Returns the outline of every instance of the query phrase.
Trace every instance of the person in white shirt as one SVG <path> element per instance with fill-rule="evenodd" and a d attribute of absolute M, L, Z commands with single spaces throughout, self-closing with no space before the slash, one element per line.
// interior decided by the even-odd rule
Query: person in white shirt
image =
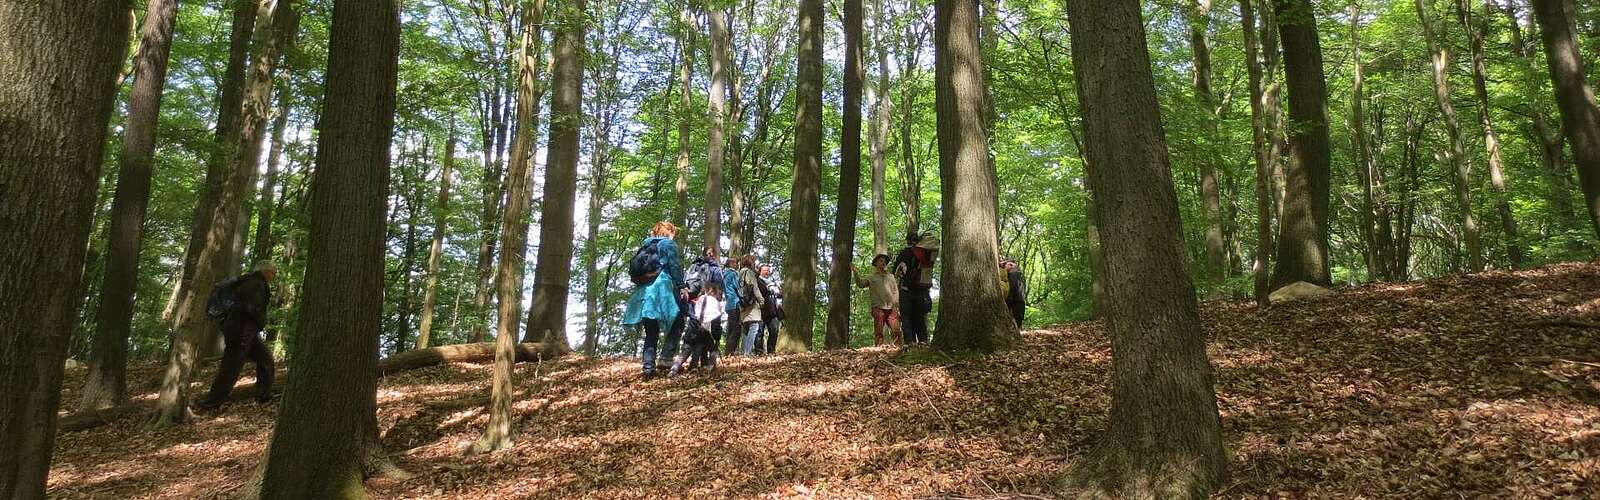
<path fill-rule="evenodd" d="M 685 348 L 676 358 L 669 372 L 669 377 L 674 377 L 681 373 L 687 360 L 692 365 L 701 365 L 709 372 L 714 373 L 718 359 L 718 345 L 722 337 L 725 311 L 723 300 L 723 287 L 720 281 L 712 280 L 705 282 L 701 295 L 692 302 L 690 318 L 694 323 L 686 332 L 683 339 Z"/>
<path fill-rule="evenodd" d="M 897 345 L 901 336 L 897 310 L 899 298 L 897 277 L 886 269 L 890 258 L 886 255 L 880 254 L 873 258 L 874 271 L 865 277 L 857 277 L 855 281 L 858 287 L 871 289 L 871 314 L 873 319 L 875 346 L 885 345 L 885 338 L 883 332 L 885 325 L 893 332 L 888 342 Z"/>

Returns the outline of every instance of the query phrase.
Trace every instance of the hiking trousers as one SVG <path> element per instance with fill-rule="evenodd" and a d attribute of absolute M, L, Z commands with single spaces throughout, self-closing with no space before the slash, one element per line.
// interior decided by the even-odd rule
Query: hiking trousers
<path fill-rule="evenodd" d="M 227 401 L 232 390 L 236 384 L 244 363 L 247 359 L 255 363 L 256 383 L 256 398 L 258 402 L 270 402 L 272 395 L 272 386 L 275 373 L 275 364 L 271 353 L 262 342 L 257 333 L 259 329 L 247 322 L 237 321 L 224 321 L 223 330 L 225 346 L 219 368 L 207 397 L 199 404 L 206 407 L 216 407 Z"/>

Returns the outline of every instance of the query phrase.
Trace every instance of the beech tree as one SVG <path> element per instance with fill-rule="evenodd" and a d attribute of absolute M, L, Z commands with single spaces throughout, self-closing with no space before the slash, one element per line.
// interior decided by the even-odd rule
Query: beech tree
<path fill-rule="evenodd" d="M 943 235 L 939 261 L 943 283 L 953 284 L 940 289 L 939 308 L 933 345 L 940 350 L 989 352 L 1013 346 L 1020 342 L 1018 327 L 1006 310 L 1000 281 L 997 277 L 999 256 L 996 238 L 997 210 L 994 175 L 989 167 L 984 121 L 986 96 L 982 57 L 977 35 L 979 17 L 977 0 L 940 0 L 935 3 L 935 79 L 942 209 L 941 228 Z"/>
<path fill-rule="evenodd" d="M 1276 261 L 1272 279 L 1273 289 L 1301 281 L 1327 286 L 1331 284 L 1328 238 L 1328 217 L 1330 178 L 1330 151 L 1326 102 L 1327 96 L 1321 47 L 1312 6 L 1309 0 L 1274 0 L 1277 27 L 1280 31 L 1289 101 L 1289 165 L 1286 169 L 1286 188 L 1280 199 L 1282 204 Z"/>
<path fill-rule="evenodd" d="M 1180 220 L 1139 1 L 1070 2 L 1071 44 L 1088 156 L 1088 181 L 1096 202 L 1094 214 L 1104 251 L 1097 268 L 1108 299 L 1102 312 L 1112 340 L 1111 405 L 1109 427 L 1100 445 L 1072 474 L 1078 487 L 1111 497 L 1144 498 L 1206 498 L 1226 478 L 1226 462 L 1212 372 L 1207 356 L 1194 288 L 1186 269 Z"/>
<path fill-rule="evenodd" d="M 1572 162 L 1577 170 L 1590 220 L 1598 236 L 1600 236 L 1600 109 L 1597 105 L 1593 92 L 1586 80 L 1586 67 L 1574 29 L 1570 12 L 1565 6 L 1572 5 L 1566 0 L 1531 0 L 1536 19 L 1539 25 L 1549 73 L 1553 84 L 1564 131 L 1572 150 Z"/>
<path fill-rule="evenodd" d="M 0 2 L 0 69 L 0 104 L 7 116 L 0 125 L 0 207 L 0 233 L 11 243 L 0 248 L 0 498 L 43 498 L 51 460 L 66 347 L 73 330 L 84 263 L 108 122 L 116 97 L 114 85 L 126 46 L 128 0 L 84 0 L 54 4 L 30 2 Z"/>
<path fill-rule="evenodd" d="M 864 61 L 865 53 L 862 45 L 863 11 L 861 0 L 844 0 L 845 65 L 843 97 L 844 101 L 838 207 L 832 241 L 828 294 L 829 306 L 826 319 L 825 347 L 829 349 L 849 348 L 850 331 L 851 297 L 854 285 L 854 249 L 859 202 L 862 118 L 861 108 L 862 92 L 865 79 Z"/>
<path fill-rule="evenodd" d="M 166 79 L 174 23 L 177 11 L 177 0 L 153 0 L 149 4 L 134 65 L 135 83 L 129 98 L 128 119 L 123 132 L 123 150 L 119 166 L 117 186 L 112 205 L 105 275 L 96 316 L 96 329 L 88 374 L 83 391 L 83 407 L 101 409 L 120 405 L 127 401 L 126 369 L 128 340 L 138 276 L 139 259 L 150 192 L 156 128 Z"/>
<path fill-rule="evenodd" d="M 543 207 L 540 228 L 540 241 L 532 303 L 525 335 L 530 342 L 543 342 L 543 353 L 548 357 L 572 352 L 566 337 L 567 307 L 571 280 L 578 164 L 580 151 L 579 136 L 583 119 L 582 98 L 583 54 L 585 47 L 586 4 L 584 0 L 564 0 L 559 3 L 555 18 L 553 89 Z"/>
<path fill-rule="evenodd" d="M 496 274 L 497 313 L 496 350 L 491 393 L 490 420 L 481 440 L 474 445 L 474 451 L 485 452 L 498 451 L 512 446 L 510 412 L 513 396 L 512 379 L 520 311 L 527 238 L 527 213 L 530 201 L 529 189 L 533 172 L 531 161 L 538 124 L 540 96 L 540 78 L 545 0 L 532 0 L 522 12 L 523 35 L 518 54 L 519 80 L 516 102 L 516 132 L 512 143 L 510 164 L 507 174 L 507 190 L 500 231 L 500 258 Z"/>
<path fill-rule="evenodd" d="M 447 210 L 450 204 L 450 191 L 454 169 L 457 140 L 455 133 L 455 125 L 452 121 L 441 163 L 442 167 L 439 176 L 439 191 L 432 240 L 430 246 L 427 273 L 427 281 L 424 291 L 424 298 L 415 348 L 419 349 L 428 347 L 432 341 L 434 311 L 437 300 L 437 294 L 444 239 L 448 226 Z"/>
<path fill-rule="evenodd" d="M 1458 117 L 1453 104 L 1448 80 L 1449 69 L 1453 64 L 1449 50 L 1439 46 L 1426 0 L 1414 0 L 1425 42 L 1432 61 L 1435 102 L 1440 112 L 1448 140 L 1448 147 L 1444 151 L 1445 161 L 1453 168 L 1457 206 L 1462 222 L 1462 230 L 1468 255 L 1468 268 L 1472 271 L 1481 271 L 1485 265 L 1478 226 L 1472 212 L 1470 166 L 1460 129 Z"/>
<path fill-rule="evenodd" d="M 812 347 L 821 184 L 823 79 L 823 8 L 821 0 L 800 0 L 798 9 L 797 36 L 798 58 L 797 62 L 796 113 L 794 121 L 794 170 L 791 190 L 787 248 L 783 265 L 782 284 L 786 319 L 782 323 L 776 350 L 783 353 L 805 352 Z"/>
<path fill-rule="evenodd" d="M 367 1 L 337 0 L 333 7 L 327 78 L 316 166 L 310 189 L 310 232 L 302 311 L 291 358 L 296 360 L 294 375 L 289 378 L 266 457 L 260 495 L 262 499 L 335 498 L 363 498 L 364 463 L 376 444 L 376 396 L 378 345 L 383 313 L 385 215 L 388 190 L 390 140 L 393 135 L 400 32 L 399 5 L 392 0 Z"/>

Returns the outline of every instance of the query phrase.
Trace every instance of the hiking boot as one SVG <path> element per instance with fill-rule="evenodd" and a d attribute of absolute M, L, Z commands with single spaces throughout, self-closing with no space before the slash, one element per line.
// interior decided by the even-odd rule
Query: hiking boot
<path fill-rule="evenodd" d="M 641 379 L 643 381 L 649 381 L 655 378 L 656 374 L 655 370 L 646 370 L 642 372 Z"/>

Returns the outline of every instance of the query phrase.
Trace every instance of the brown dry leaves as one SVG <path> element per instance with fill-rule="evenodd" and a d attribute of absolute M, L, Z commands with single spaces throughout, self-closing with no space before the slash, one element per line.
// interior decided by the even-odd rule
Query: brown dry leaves
<path fill-rule="evenodd" d="M 891 350 L 879 349 L 764 358 L 728 358 L 720 375 L 638 382 L 636 361 L 571 359 L 519 366 L 516 447 L 498 454 L 467 456 L 461 450 L 478 437 L 485 422 L 489 366 L 461 364 L 408 372 L 384 379 L 378 396 L 385 446 L 412 479 L 368 483 L 373 495 L 387 498 L 906 497 L 1041 494 L 1092 445 L 1106 418 L 1109 345 L 1097 323 L 1030 332 L 1024 347 L 1001 355 L 924 364 L 904 364 Z M 1204 306 L 1232 472 L 1222 497 L 1577 497 L 1600 491 L 1599 329 L 1552 324 L 1551 319 L 1600 320 L 1600 264 L 1568 264 L 1538 270 L 1359 288 L 1328 299 L 1280 306 L 1260 314 L 1249 305 L 1209 303 Z M 273 409 L 233 403 L 226 412 L 177 429 L 149 434 L 130 422 L 60 436 L 50 492 L 55 497 L 230 497 L 255 471 L 271 429 Z"/>

